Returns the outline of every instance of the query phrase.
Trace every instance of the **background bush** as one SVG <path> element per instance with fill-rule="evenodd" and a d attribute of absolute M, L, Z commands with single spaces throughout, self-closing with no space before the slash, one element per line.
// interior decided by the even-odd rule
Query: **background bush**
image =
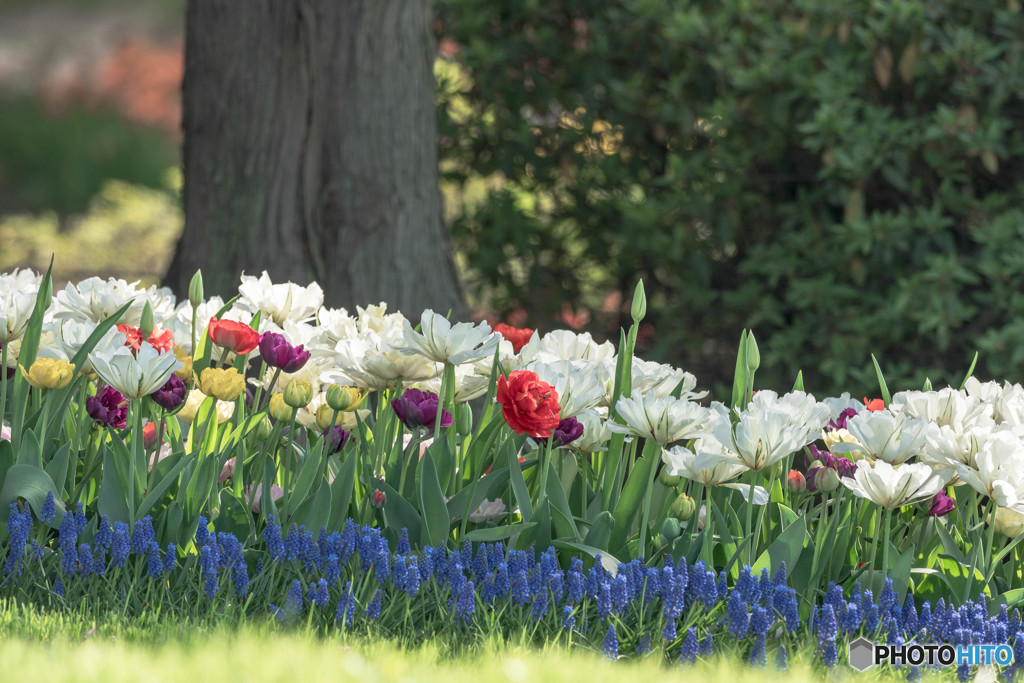
<path fill-rule="evenodd" d="M 472 269 L 472 290 L 507 316 L 523 308 L 527 324 L 550 329 L 566 301 L 591 312 L 590 327 L 596 331 L 617 327 L 637 277 L 646 279 L 652 324 L 641 354 L 680 363 L 722 397 L 742 326 L 753 326 L 762 348 L 759 385 L 787 390 L 802 367 L 810 392 L 877 394 L 869 353 L 876 353 L 893 388 L 920 385 L 924 377 L 958 384 L 975 350 L 981 351 L 977 374 L 1018 381 L 1024 364 L 1024 240 L 1024 184 L 1023 17 L 1019 0 L 984 0 L 966 5 L 938 0 L 771 2 L 651 0 L 438 0 L 440 32 L 460 46 L 451 53 L 462 69 L 440 70 L 441 142 L 448 182 L 461 183 L 474 176 L 502 178 L 453 223 L 453 238 Z"/>

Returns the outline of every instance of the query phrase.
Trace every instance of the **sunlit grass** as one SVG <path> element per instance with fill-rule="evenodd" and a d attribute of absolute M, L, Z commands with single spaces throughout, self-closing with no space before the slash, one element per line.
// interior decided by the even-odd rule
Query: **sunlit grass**
<path fill-rule="evenodd" d="M 155 616 L 126 620 L 113 615 L 98 621 L 74 614 L 43 613 L 30 608 L 5 605 L 0 606 L 0 661 L 4 661 L 4 680 L 101 682 L 136 681 L 242 681 L 249 683 L 268 681 L 358 680 L 364 683 L 387 681 L 415 681 L 445 683 L 462 680 L 522 683 L 581 680 L 591 683 L 621 683 L 625 681 L 756 683 L 779 680 L 801 682 L 823 680 L 808 665 L 814 653 L 792 657 L 787 672 L 753 668 L 731 659 L 714 657 L 691 666 L 664 663 L 658 655 L 613 661 L 593 652 L 555 642 L 539 650 L 490 638 L 482 647 L 460 649 L 441 639 L 403 648 L 399 642 L 337 630 L 327 633 L 282 627 L 270 620 L 235 626 L 169 620 Z M 829 674 L 829 681 L 904 680 L 899 672 L 858 674 L 841 663 Z M 953 680 L 951 670 L 940 679 Z M 937 680 L 941 677 L 925 675 L 925 680 Z"/>

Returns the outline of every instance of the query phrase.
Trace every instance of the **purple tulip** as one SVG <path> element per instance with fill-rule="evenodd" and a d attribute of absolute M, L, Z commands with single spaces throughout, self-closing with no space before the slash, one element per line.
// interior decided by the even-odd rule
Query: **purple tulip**
<path fill-rule="evenodd" d="M 950 512 L 955 508 L 955 503 L 954 499 L 950 497 L 943 491 L 939 491 L 934 497 L 927 515 L 935 517 L 939 517 L 944 516 Z"/>
<path fill-rule="evenodd" d="M 260 337 L 259 346 L 260 354 L 268 366 L 281 369 L 284 373 L 293 373 L 298 371 L 306 364 L 310 357 L 310 352 L 304 349 L 304 345 L 292 346 L 283 335 L 271 332 L 266 332 Z"/>
<path fill-rule="evenodd" d="M 427 426 L 432 428 L 435 424 L 439 407 L 439 400 L 437 394 L 416 389 L 409 389 L 400 397 L 392 400 L 391 405 L 396 414 L 405 426 L 410 429 Z M 442 409 L 440 427 L 450 427 L 453 423 L 453 418 L 450 412 Z"/>
<path fill-rule="evenodd" d="M 172 411 L 184 402 L 187 392 L 185 383 L 175 375 L 173 373 L 161 388 L 156 390 L 151 396 L 158 405 L 167 410 Z"/>
<path fill-rule="evenodd" d="M 553 445 L 560 446 L 566 446 L 582 436 L 585 427 L 574 417 L 570 417 L 561 420 L 558 425 L 553 431 L 552 435 L 553 441 Z"/>
<path fill-rule="evenodd" d="M 93 396 L 88 397 L 86 401 L 86 410 L 90 417 L 97 422 L 116 428 L 124 428 L 126 424 L 128 402 L 120 392 L 109 386 L 104 386 Z"/>
<path fill-rule="evenodd" d="M 323 434 L 325 439 L 329 439 L 328 448 L 328 454 L 336 453 L 342 450 L 345 445 L 351 438 L 351 433 L 339 426 L 336 425 L 325 430 Z"/>
<path fill-rule="evenodd" d="M 857 410 L 851 408 L 847 408 L 840 412 L 837 418 L 828 422 L 825 429 L 833 430 L 846 429 L 848 420 L 849 419 L 857 415 Z"/>

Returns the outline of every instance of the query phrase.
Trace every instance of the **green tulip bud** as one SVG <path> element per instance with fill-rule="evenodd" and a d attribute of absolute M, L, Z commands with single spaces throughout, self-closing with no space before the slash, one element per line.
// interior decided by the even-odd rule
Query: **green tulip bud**
<path fill-rule="evenodd" d="M 668 545 L 681 534 L 681 529 L 679 521 L 669 516 L 662 525 L 659 536 L 663 545 Z"/>
<path fill-rule="evenodd" d="M 308 381 L 293 380 L 284 388 L 284 400 L 287 405 L 293 408 L 302 408 L 309 404 L 313 396 L 313 388 Z"/>
<path fill-rule="evenodd" d="M 143 340 L 148 340 L 154 328 L 154 315 L 152 307 L 149 301 L 147 301 L 144 306 L 141 316 L 140 329 L 141 336 Z"/>
<path fill-rule="evenodd" d="M 634 323 L 639 323 L 645 317 L 646 311 L 646 299 L 643 282 L 641 279 L 635 288 L 634 295 L 631 307 L 631 316 Z"/>
<path fill-rule="evenodd" d="M 663 467 L 658 477 L 659 482 L 663 485 L 669 488 L 672 488 L 678 485 L 681 479 L 678 475 L 670 475 L 667 467 Z"/>
<path fill-rule="evenodd" d="M 752 373 L 758 369 L 760 364 L 760 354 L 752 331 L 749 331 L 745 351 L 746 355 L 745 360 L 748 371 Z"/>
<path fill-rule="evenodd" d="M 332 384 L 328 389 L 326 393 L 326 403 L 332 410 L 336 410 L 342 412 L 356 409 L 362 402 L 365 396 L 365 392 L 358 388 L 343 386 Z"/>
<path fill-rule="evenodd" d="M 203 280 L 201 270 L 197 270 L 190 282 L 188 293 L 189 300 L 194 310 L 203 302 L 204 294 Z"/>
<path fill-rule="evenodd" d="M 471 409 L 465 405 L 457 405 L 455 407 L 457 418 L 457 432 L 460 437 L 467 438 L 472 434 L 473 424 L 473 417 Z"/>
<path fill-rule="evenodd" d="M 696 503 L 691 497 L 685 494 L 681 494 L 674 502 L 670 511 L 670 515 L 681 522 L 688 521 L 692 516 L 696 509 Z"/>

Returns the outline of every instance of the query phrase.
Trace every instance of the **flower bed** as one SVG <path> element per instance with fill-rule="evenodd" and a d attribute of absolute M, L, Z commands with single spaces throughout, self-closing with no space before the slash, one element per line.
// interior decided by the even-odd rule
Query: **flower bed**
<path fill-rule="evenodd" d="M 633 298 L 633 324 L 616 346 L 568 331 L 539 332 L 456 322 L 426 310 L 416 325 L 381 304 L 352 313 L 324 307 L 321 288 L 244 276 L 233 300 L 205 299 L 198 273 L 187 301 L 179 302 L 166 290 L 92 278 L 52 294 L 49 276 L 22 271 L 0 277 L 0 415 L 0 506 L 12 506 L 6 544 L 7 590 L 17 592 L 22 547 L 41 561 L 50 591 L 49 556 L 59 556 L 66 577 L 81 575 L 68 556 L 97 548 L 107 528 L 129 528 L 144 521 L 148 568 L 218 564 L 220 538 L 233 538 L 231 572 L 264 576 L 275 557 L 273 522 L 319 542 L 353 523 L 370 529 L 399 554 L 389 566 L 447 551 L 463 553 L 465 586 L 452 576 L 425 573 L 452 601 L 440 613 L 482 614 L 497 594 L 481 592 L 494 567 L 520 556 L 537 566 L 598 576 L 594 613 L 578 614 L 589 633 L 617 622 L 597 614 L 601 585 L 617 586 L 626 570 L 630 599 L 663 567 L 703 567 L 716 583 L 741 587 L 748 571 L 783 582 L 783 566 L 799 594 L 794 609 L 816 638 L 824 604 L 839 612 L 835 590 L 890 595 L 902 606 L 938 601 L 965 607 L 983 591 L 990 608 L 1014 607 L 1024 595 L 1019 543 L 1024 510 L 1024 388 L 966 379 L 961 387 L 890 394 L 879 371 L 881 399 L 860 402 L 847 396 L 817 400 L 798 382 L 787 395 L 753 388 L 760 357 L 752 334 L 742 334 L 732 397 L 708 405 L 689 372 L 633 357 L 637 328 L 646 311 L 642 286 Z M 634 638 L 668 628 L 649 621 L 669 608 L 659 587 L 660 607 L 622 624 Z M 681 633 L 663 633 L 674 658 L 689 634 L 684 601 L 676 616 Z M 75 544 L 64 529 L 78 504 L 97 522 L 75 522 Z M 578 604 L 546 598 L 539 622 Z M 327 591 L 333 601 L 346 584 L 331 570 Z M 484 546 L 492 548 L 482 573 L 469 568 Z M 29 533 L 21 530 L 29 510 L 46 522 Z M 547 594 L 543 574 L 522 608 Z M 280 609 L 297 613 L 301 602 L 276 596 Z M 783 617 L 765 604 L 756 625 Z M 702 617 L 716 623 L 710 602 Z M 890 633 L 863 625 L 862 633 Z"/>

